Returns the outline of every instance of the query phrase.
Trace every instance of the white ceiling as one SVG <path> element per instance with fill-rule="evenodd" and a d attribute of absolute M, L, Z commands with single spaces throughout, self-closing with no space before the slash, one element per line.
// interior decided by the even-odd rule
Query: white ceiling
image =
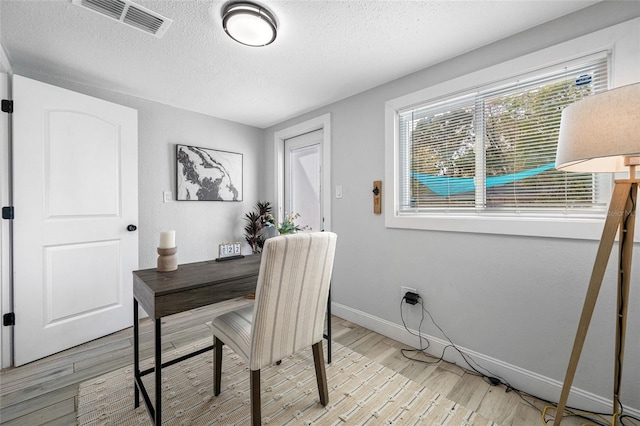
<path fill-rule="evenodd" d="M 407 0 L 386 1 L 368 0 L 259 0 L 277 16 L 279 36 L 272 45 L 261 48 L 244 47 L 226 36 L 221 26 L 221 10 L 225 2 L 216 0 L 141 0 L 136 3 L 174 20 L 163 38 L 157 38 L 72 4 L 70 0 L 38 1 L 0 0 L 0 39 L 15 73 L 25 70 L 99 87 L 262 128 L 363 91 L 588 6 L 598 1 L 562 0 L 459 1 Z"/>

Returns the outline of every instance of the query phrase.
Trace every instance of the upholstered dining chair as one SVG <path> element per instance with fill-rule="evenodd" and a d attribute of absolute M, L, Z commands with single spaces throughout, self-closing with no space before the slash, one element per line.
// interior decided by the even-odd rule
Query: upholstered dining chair
<path fill-rule="evenodd" d="M 267 239 L 263 248 L 254 304 L 217 316 L 212 322 L 215 346 L 214 351 L 214 395 L 219 396 L 221 388 L 222 347 L 224 343 L 248 362 L 250 371 L 250 392 L 252 425 L 261 425 L 260 370 L 308 347 L 312 347 L 316 377 L 321 405 L 326 406 L 329 401 L 328 389 L 322 347 L 324 322 L 337 239 L 336 234 L 329 232 L 316 232 L 285 235 Z"/>

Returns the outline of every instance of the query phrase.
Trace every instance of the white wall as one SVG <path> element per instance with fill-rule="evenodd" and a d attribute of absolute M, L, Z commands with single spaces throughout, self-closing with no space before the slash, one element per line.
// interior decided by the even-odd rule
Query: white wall
<path fill-rule="evenodd" d="M 477 71 L 640 16 L 640 2 L 605 2 L 541 26 L 272 127 L 265 131 L 267 197 L 273 197 L 272 151 L 275 132 L 322 114 L 331 113 L 332 175 L 332 192 L 337 184 L 343 186 L 343 199 L 333 199 L 332 229 L 339 237 L 333 284 L 334 313 L 416 347 L 419 341 L 403 329 L 400 314 L 400 285 L 416 288 L 436 321 L 456 344 L 474 354 L 479 363 L 508 380 L 514 386 L 548 399 L 558 400 L 598 242 L 594 240 L 512 236 L 489 234 L 411 230 L 385 228 L 385 216 L 372 214 L 372 181 L 385 178 L 385 101 Z M 572 395 L 571 404 L 587 405 L 598 410 L 610 410 L 613 369 L 615 282 L 615 263 L 611 260 L 574 384 L 580 391 Z M 622 403 L 635 414 L 640 408 L 640 365 L 639 303 L 631 302 Z M 439 356 L 445 339 L 428 320 L 421 330 L 432 337 L 432 350 Z M 636 261 L 632 273 L 632 301 L 640 299 L 640 269 Z M 412 329 L 418 328 L 420 308 L 405 308 L 405 318 Z M 636 31 L 635 48 L 620 54 L 640 56 Z M 640 81 L 639 70 L 634 68 L 632 80 Z M 635 29 L 640 23 L 637 19 L 632 25 Z"/>
<path fill-rule="evenodd" d="M 252 209 L 259 196 L 260 180 L 263 170 L 262 157 L 264 152 L 260 129 L 156 104 L 152 109 L 139 109 L 140 165 L 139 169 L 140 233 L 140 268 L 156 267 L 159 230 L 175 228 L 179 262 L 183 263 L 217 258 L 218 243 L 229 241 L 243 241 L 243 214 Z M 175 144 L 183 144 L 243 153 L 243 202 L 216 202 L 176 201 L 163 204 L 162 191 L 171 190 L 175 199 L 176 166 L 175 161 Z M 245 251 L 250 250 L 246 245 Z"/>

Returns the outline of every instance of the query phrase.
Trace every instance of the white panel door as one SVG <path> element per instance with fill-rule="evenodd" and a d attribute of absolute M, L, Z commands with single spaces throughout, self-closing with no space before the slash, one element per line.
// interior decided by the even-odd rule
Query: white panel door
<path fill-rule="evenodd" d="M 285 212 L 290 214 L 295 213 L 300 214 L 300 218 L 296 219 L 295 223 L 303 227 L 308 231 L 313 232 L 323 231 L 322 202 L 322 156 L 321 147 L 323 136 L 323 129 L 285 140 Z"/>
<path fill-rule="evenodd" d="M 13 222 L 14 304 L 16 323 L 14 330 L 14 365 L 20 365 L 122 329 L 132 325 L 132 272 L 138 265 L 138 232 L 128 230 L 128 225 L 137 225 L 137 111 L 132 109 L 15 75 L 13 79 L 13 162 L 15 218 Z"/>

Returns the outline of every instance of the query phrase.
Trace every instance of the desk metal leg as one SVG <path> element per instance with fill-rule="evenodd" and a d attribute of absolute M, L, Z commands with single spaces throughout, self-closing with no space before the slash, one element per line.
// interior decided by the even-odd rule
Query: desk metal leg
<path fill-rule="evenodd" d="M 161 353 L 161 319 L 159 318 L 155 320 L 155 366 L 154 364 L 155 372 L 155 395 L 156 399 L 155 408 L 155 425 L 159 426 L 162 424 L 161 415 L 162 411 L 161 404 L 161 372 L 162 368 Z"/>
<path fill-rule="evenodd" d="M 160 319 L 156 319 L 156 338 L 155 342 L 156 358 L 155 357 L 156 366 L 143 371 L 140 370 L 140 354 L 139 349 L 140 341 L 138 317 L 138 301 L 134 298 L 133 308 L 134 310 L 133 314 L 134 320 L 133 324 L 134 340 L 134 405 L 137 409 L 140 405 L 140 397 L 142 397 L 151 417 L 155 424 L 160 424 L 161 420 L 160 404 L 161 392 L 161 367 L 155 368 L 161 363 L 160 356 L 161 343 L 160 334 Z M 155 409 L 142 380 L 143 376 L 151 373 L 155 371 L 156 383 L 156 407 L 160 409 Z"/>
<path fill-rule="evenodd" d="M 135 408 L 139 407 L 141 395 L 154 424 L 159 426 L 162 422 L 162 380 L 161 376 L 162 368 L 170 366 L 190 358 L 197 356 L 213 349 L 213 345 L 203 348 L 197 350 L 188 354 L 170 360 L 162 364 L 161 353 L 162 355 L 161 334 L 161 318 L 155 319 L 154 358 L 155 366 L 141 371 L 140 369 L 139 340 L 139 330 L 137 314 L 138 303 L 134 299 L 134 309 L 136 310 L 134 314 L 134 352 Z M 142 380 L 142 376 L 154 373 L 155 391 L 155 406 L 151 399 L 147 390 Z"/>
<path fill-rule="evenodd" d="M 140 404 L 139 397 L 139 390 L 137 381 L 140 377 L 139 358 L 139 335 L 138 312 L 138 302 L 134 297 L 133 304 L 133 322 L 134 344 L 134 396 L 135 400 L 134 404 L 135 408 L 138 408 Z"/>

